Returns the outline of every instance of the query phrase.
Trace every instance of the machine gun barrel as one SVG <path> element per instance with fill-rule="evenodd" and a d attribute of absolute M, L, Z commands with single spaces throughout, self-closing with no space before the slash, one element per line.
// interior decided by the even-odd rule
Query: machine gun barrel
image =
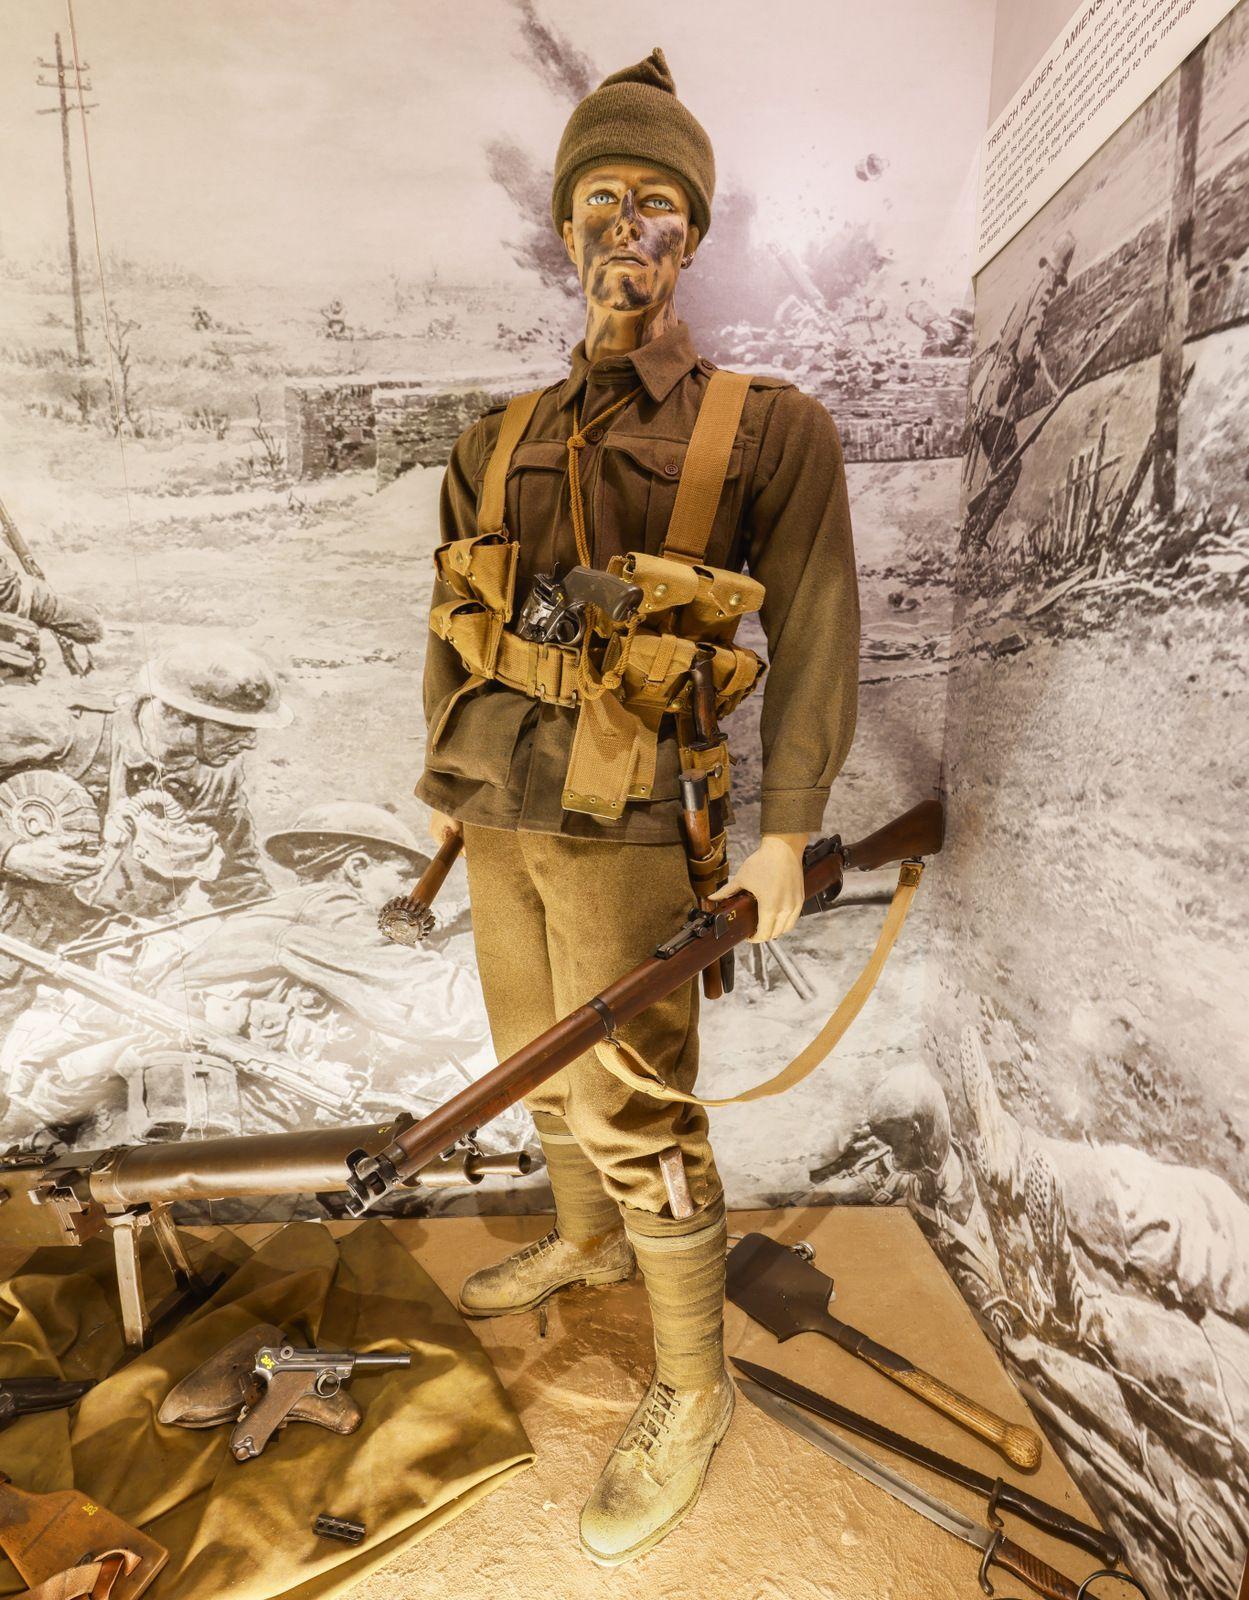
<path fill-rule="evenodd" d="M 426 1117 L 404 1129 L 380 1152 L 357 1151 L 349 1157 L 348 1209 L 357 1216 L 472 1129 L 489 1122 L 564 1067 L 722 957 L 757 929 L 757 906 L 754 897 L 744 891 L 716 904 L 716 910 L 693 910 L 683 928 L 654 954 Z M 839 894 L 846 867 L 867 870 L 939 851 L 944 833 L 944 812 L 940 801 L 924 801 L 863 840 L 847 847 L 835 836 L 810 845 L 805 855 L 805 913 L 824 909 Z"/>
<path fill-rule="evenodd" d="M 164 1037 L 186 1042 L 193 1047 L 218 1056 L 238 1067 L 268 1080 L 317 1107 L 339 1116 L 349 1112 L 351 1099 L 313 1080 L 287 1057 L 243 1041 L 154 998 L 142 994 L 59 955 L 46 952 L 10 934 L 0 932 L 0 953 L 31 967 L 50 978 L 127 1017 L 138 1019 Z"/>

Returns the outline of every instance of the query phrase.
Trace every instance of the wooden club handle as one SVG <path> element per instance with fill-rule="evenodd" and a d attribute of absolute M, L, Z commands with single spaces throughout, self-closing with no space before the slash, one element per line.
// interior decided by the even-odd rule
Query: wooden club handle
<path fill-rule="evenodd" d="M 1033 1471 L 1039 1466 L 1042 1449 L 1040 1437 L 1031 1429 L 1007 1422 L 983 1406 L 954 1390 L 924 1371 L 910 1366 L 901 1370 L 876 1360 L 867 1352 L 864 1357 L 878 1370 L 996 1449 L 1013 1465 L 1021 1471 Z"/>
<path fill-rule="evenodd" d="M 1060 1572 L 1009 1539 L 1002 1538 L 990 1558 L 990 1564 L 1001 1568 L 1018 1578 L 1034 1591 L 1050 1600 L 1076 1600 L 1077 1586 Z"/>
<path fill-rule="evenodd" d="M 447 836 L 427 869 L 407 897 L 414 908 L 429 908 L 463 847 L 463 834 L 457 831 Z"/>

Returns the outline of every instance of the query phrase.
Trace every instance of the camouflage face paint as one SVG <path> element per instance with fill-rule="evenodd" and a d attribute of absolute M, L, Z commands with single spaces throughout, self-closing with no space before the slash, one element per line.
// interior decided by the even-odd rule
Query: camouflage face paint
<path fill-rule="evenodd" d="M 601 313 L 633 314 L 651 308 L 661 308 L 673 298 L 688 234 L 688 202 L 678 185 L 644 169 L 623 166 L 600 170 L 578 184 L 572 222 L 578 272 L 588 300 Z"/>

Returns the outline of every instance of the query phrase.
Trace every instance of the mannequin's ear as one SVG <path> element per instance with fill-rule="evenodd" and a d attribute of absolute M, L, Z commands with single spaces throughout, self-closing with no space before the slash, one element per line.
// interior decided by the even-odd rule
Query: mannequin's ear
<path fill-rule="evenodd" d="M 691 258 L 695 254 L 701 239 L 701 234 L 697 225 L 691 222 L 688 227 L 684 255 Z"/>
<path fill-rule="evenodd" d="M 562 228 L 562 237 L 569 260 L 576 266 L 576 256 L 573 226 L 570 219 L 564 222 Z"/>

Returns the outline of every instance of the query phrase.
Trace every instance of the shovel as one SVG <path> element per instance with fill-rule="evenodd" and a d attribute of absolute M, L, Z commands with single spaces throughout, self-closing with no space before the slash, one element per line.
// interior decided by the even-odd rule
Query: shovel
<path fill-rule="evenodd" d="M 834 1281 L 775 1240 L 753 1232 L 737 1242 L 727 1258 L 726 1297 L 783 1342 L 799 1333 L 816 1332 L 829 1338 L 999 1451 L 1013 1466 L 1024 1471 L 1036 1470 L 1041 1458 L 1041 1440 L 1033 1430 L 1007 1422 L 983 1406 L 953 1390 L 900 1355 L 832 1316 L 827 1309 Z"/>

